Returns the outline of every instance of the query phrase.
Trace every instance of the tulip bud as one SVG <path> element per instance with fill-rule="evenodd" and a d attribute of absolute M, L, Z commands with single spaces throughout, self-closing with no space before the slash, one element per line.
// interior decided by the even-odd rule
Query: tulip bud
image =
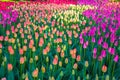
<path fill-rule="evenodd" d="M 59 66 L 62 67 L 62 61 L 59 61 Z"/>
<path fill-rule="evenodd" d="M 89 74 L 87 74 L 86 79 L 89 80 Z"/>
<path fill-rule="evenodd" d="M 61 71 L 60 74 L 61 78 L 64 74 L 63 71 Z"/>
<path fill-rule="evenodd" d="M 35 46 L 34 48 L 33 46 L 32 51 L 35 52 L 36 50 Z"/>
<path fill-rule="evenodd" d="M 52 75 L 51 80 L 55 80 L 54 75 L 53 77 Z"/>
<path fill-rule="evenodd" d="M 77 80 L 80 80 L 80 76 L 78 76 Z"/>
<path fill-rule="evenodd" d="M 72 75 L 75 75 L 75 70 L 72 70 Z"/>
<path fill-rule="evenodd" d="M 107 71 L 107 67 L 108 66 L 104 65 L 102 67 L 102 72 L 106 73 L 105 72 Z"/>
<path fill-rule="evenodd" d="M 47 64 L 49 61 L 49 57 L 47 55 L 46 60 Z"/>
<path fill-rule="evenodd" d="M 114 76 L 112 79 L 112 80 L 116 80 Z"/>
<path fill-rule="evenodd" d="M 38 61 L 38 56 L 35 56 L 35 61 Z"/>
<path fill-rule="evenodd" d="M 78 65 L 76 62 L 73 66 L 74 69 L 77 69 Z"/>
<path fill-rule="evenodd" d="M 30 63 L 33 63 L 33 58 L 30 58 Z"/>
<path fill-rule="evenodd" d="M 38 71 L 39 73 L 38 68 L 36 68 L 32 73 L 32 75 L 34 78 L 38 77 Z"/>
<path fill-rule="evenodd" d="M 5 64 L 4 60 L 2 63 L 2 66 L 6 65 Z"/>
<path fill-rule="evenodd" d="M 25 61 L 24 57 L 21 57 L 20 60 L 20 64 L 24 64 Z"/>
<path fill-rule="evenodd" d="M 85 61 L 85 67 L 88 67 L 89 65 L 88 61 Z"/>
<path fill-rule="evenodd" d="M 14 49 L 16 49 L 16 45 L 14 45 Z"/>
<path fill-rule="evenodd" d="M 66 58 L 65 61 L 66 64 L 68 64 L 68 58 Z"/>
<path fill-rule="evenodd" d="M 54 69 L 53 68 L 53 67 L 50 63 L 50 70 Z"/>
<path fill-rule="evenodd" d="M 99 80 L 98 74 L 96 74 L 95 80 Z"/>
<path fill-rule="evenodd" d="M 41 68 L 42 73 L 45 73 L 45 67 L 43 65 Z"/>
<path fill-rule="evenodd" d="M 105 80 L 109 80 L 109 75 L 106 75 L 106 76 Z"/>
<path fill-rule="evenodd" d="M 7 68 L 8 66 L 8 71 L 11 71 L 13 68 L 12 64 L 8 64 Z"/>

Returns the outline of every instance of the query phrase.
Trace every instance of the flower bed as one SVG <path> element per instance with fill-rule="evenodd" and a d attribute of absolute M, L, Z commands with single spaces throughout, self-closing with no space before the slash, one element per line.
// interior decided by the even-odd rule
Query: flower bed
<path fill-rule="evenodd" d="M 17 21 L 14 22 L 5 30 L 4 35 L 0 35 L 0 71 L 3 73 L 0 73 L 0 79 L 23 80 L 21 79 L 30 80 L 65 80 L 69 79 L 72 80 L 78 80 L 82 79 L 91 80 L 105 80 L 103 79 L 110 80 L 108 79 L 117 80 L 120 78 L 119 74 L 120 70 L 119 66 L 120 66 L 119 54 L 120 50 L 120 26 L 119 21 L 116 20 L 117 18 L 114 11 L 110 11 L 108 15 L 104 13 L 107 13 L 109 8 L 105 7 L 105 8 L 99 6 L 81 5 L 57 4 L 44 4 L 34 2 L 26 4 L 23 3 L 10 6 L 9 9 L 15 10 L 18 16 Z M 111 13 L 115 15 L 111 16 Z M 11 18 L 6 17 L 10 20 Z"/>

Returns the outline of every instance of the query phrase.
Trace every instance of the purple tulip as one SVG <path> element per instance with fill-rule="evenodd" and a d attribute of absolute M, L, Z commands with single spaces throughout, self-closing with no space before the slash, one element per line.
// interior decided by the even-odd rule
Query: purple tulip
<path fill-rule="evenodd" d="M 97 53 L 97 48 L 94 48 L 93 51 L 94 54 Z"/>
<path fill-rule="evenodd" d="M 117 46 L 118 46 L 118 41 L 115 41 L 114 45 Z"/>
<path fill-rule="evenodd" d="M 103 47 L 105 49 L 109 48 L 108 47 L 108 43 L 107 42 L 103 42 L 102 48 Z"/>
<path fill-rule="evenodd" d="M 101 53 L 101 55 L 103 58 L 106 57 L 106 50 L 102 50 Z"/>
<path fill-rule="evenodd" d="M 84 43 L 84 39 L 82 37 L 80 40 L 80 44 L 83 44 Z"/>
<path fill-rule="evenodd" d="M 116 54 L 115 53 L 115 49 L 110 47 L 108 50 L 108 52 L 112 55 Z"/>
<path fill-rule="evenodd" d="M 98 45 L 101 45 L 103 41 L 103 37 L 100 37 L 98 41 Z"/>
<path fill-rule="evenodd" d="M 92 37 L 92 42 L 95 43 L 96 41 L 94 37 Z"/>
<path fill-rule="evenodd" d="M 83 46 L 84 49 L 88 48 L 87 47 L 86 43 L 84 43 Z"/>
<path fill-rule="evenodd" d="M 97 58 L 97 54 L 95 52 L 93 55 L 94 60 L 95 59 Z"/>
<path fill-rule="evenodd" d="M 103 57 L 101 56 L 99 56 L 98 59 L 100 61 L 102 61 Z"/>
<path fill-rule="evenodd" d="M 108 38 L 109 37 L 109 33 L 108 31 L 105 35 L 105 38 Z"/>
<path fill-rule="evenodd" d="M 117 62 L 118 62 L 119 58 L 119 56 L 117 54 L 114 58 L 114 61 Z"/>

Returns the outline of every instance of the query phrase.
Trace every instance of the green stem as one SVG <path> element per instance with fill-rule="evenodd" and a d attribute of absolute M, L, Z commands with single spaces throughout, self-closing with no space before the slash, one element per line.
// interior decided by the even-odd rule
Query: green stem
<path fill-rule="evenodd" d="M 104 80 L 104 72 L 103 75 L 102 80 Z"/>
<path fill-rule="evenodd" d="M 114 74 L 115 64 L 115 62 L 113 66 L 112 76 L 113 78 Z"/>
<path fill-rule="evenodd" d="M 82 57 L 86 58 L 85 57 L 86 52 L 84 48 L 84 56 Z"/>
<path fill-rule="evenodd" d="M 86 67 L 84 67 L 84 73 L 83 78 L 87 77 L 86 76 Z"/>
<path fill-rule="evenodd" d="M 99 71 L 100 69 L 99 74 L 101 74 L 102 62 L 101 60 L 100 64 L 100 68 Z"/>

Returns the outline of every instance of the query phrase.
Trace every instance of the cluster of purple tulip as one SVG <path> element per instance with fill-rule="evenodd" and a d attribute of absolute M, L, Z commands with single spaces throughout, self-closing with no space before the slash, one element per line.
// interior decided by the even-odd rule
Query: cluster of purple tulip
<path fill-rule="evenodd" d="M 10 9 L 6 9 L 8 10 L 0 10 L 0 25 L 1 23 L 4 28 L 6 25 L 11 25 L 12 22 L 16 22 L 18 17 L 18 12 L 14 10 Z"/>

